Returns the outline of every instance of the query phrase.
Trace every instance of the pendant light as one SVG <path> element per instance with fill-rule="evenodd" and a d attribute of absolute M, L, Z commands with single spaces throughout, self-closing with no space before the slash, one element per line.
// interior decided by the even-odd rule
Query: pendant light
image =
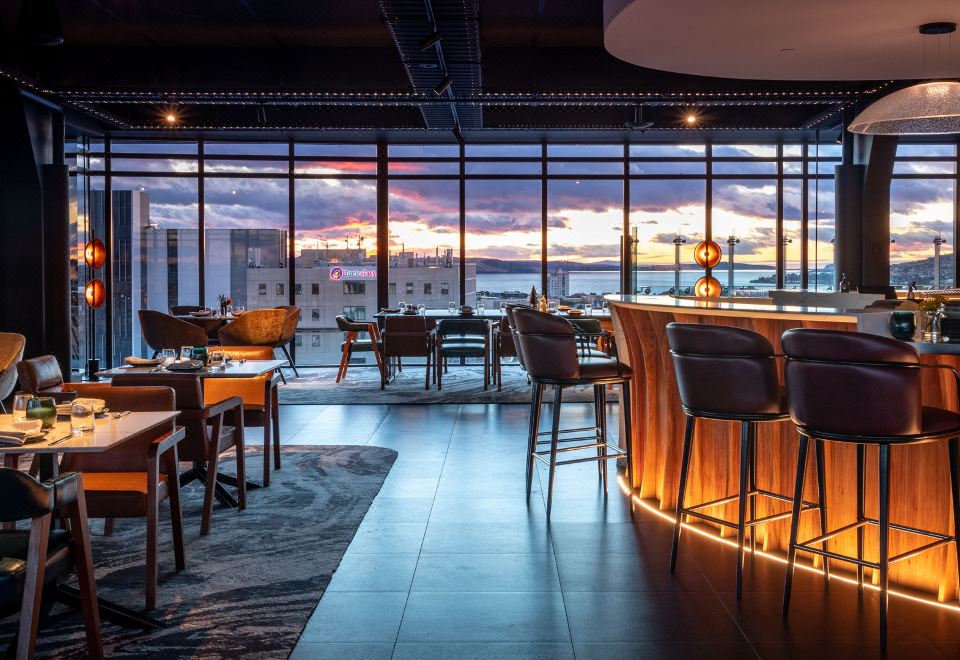
<path fill-rule="evenodd" d="M 935 135 L 960 133 L 960 83 L 953 81 L 938 81 L 918 84 L 899 90 L 880 99 L 868 107 L 855 118 L 848 128 L 849 132 L 874 135 Z M 919 31 L 921 35 L 951 35 L 956 29 L 956 23 L 931 23 L 920 26 Z"/>

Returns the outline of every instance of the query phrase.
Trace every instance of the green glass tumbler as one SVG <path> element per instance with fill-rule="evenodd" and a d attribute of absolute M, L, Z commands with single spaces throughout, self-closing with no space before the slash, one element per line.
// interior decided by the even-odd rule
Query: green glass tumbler
<path fill-rule="evenodd" d="M 26 415 L 26 419 L 40 419 L 42 422 L 42 428 L 52 428 L 57 420 L 56 401 L 50 397 L 36 397 L 28 401 Z"/>
<path fill-rule="evenodd" d="M 905 341 L 912 340 L 916 331 L 915 314 L 911 311 L 895 311 L 891 313 L 890 328 L 891 334 L 894 338 Z"/>

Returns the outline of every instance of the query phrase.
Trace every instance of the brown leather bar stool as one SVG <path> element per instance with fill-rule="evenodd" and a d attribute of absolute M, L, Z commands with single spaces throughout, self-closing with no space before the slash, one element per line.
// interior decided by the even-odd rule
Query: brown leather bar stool
<path fill-rule="evenodd" d="M 512 312 L 519 348 L 524 357 L 527 371 L 533 385 L 526 480 L 527 496 L 529 500 L 535 462 L 539 460 L 549 465 L 549 479 L 546 518 L 550 518 L 556 469 L 558 465 L 595 461 L 604 466 L 608 460 L 626 459 L 628 480 L 632 469 L 630 401 L 629 385 L 632 374 L 630 368 L 614 358 L 591 357 L 579 358 L 577 334 L 571 324 L 561 317 L 525 308 L 514 308 Z M 567 431 L 591 431 L 590 435 L 560 439 L 560 419 L 563 389 L 574 385 L 590 385 L 594 387 L 597 428 L 587 429 L 570 429 Z M 606 422 L 605 385 L 621 385 L 620 411 L 624 421 L 625 451 L 608 443 Z M 544 389 L 548 385 L 554 386 L 550 450 L 542 451 L 537 450 L 539 422 Z M 595 449 L 597 455 L 558 461 L 558 453 Z M 604 467 L 600 472 L 606 492 L 606 471 Z M 566 444 L 586 440 L 589 444 Z M 558 447 L 561 442 L 565 443 L 563 448 Z"/>
<path fill-rule="evenodd" d="M 789 418 L 777 370 L 776 355 L 769 341 L 761 335 L 741 328 L 697 324 L 671 323 L 666 326 L 683 411 L 686 417 L 677 502 L 677 511 L 670 563 L 671 573 L 675 570 L 683 517 L 690 516 L 737 530 L 737 598 L 741 598 L 745 535 L 749 527 L 752 553 L 756 551 L 755 526 L 789 517 L 791 512 L 787 511 L 756 518 L 756 497 L 763 496 L 796 505 L 791 497 L 756 487 L 756 431 L 758 423 L 781 422 Z M 741 429 L 738 493 L 692 506 L 685 506 L 685 494 L 697 418 L 739 422 Z M 826 501 L 824 485 L 824 455 L 822 442 L 816 442 L 816 459 L 820 504 L 803 502 L 803 511 L 819 509 L 821 530 L 826 526 Z M 738 502 L 738 515 L 736 523 L 705 513 L 703 509 L 725 505 L 734 501 Z"/>
<path fill-rule="evenodd" d="M 787 359 L 785 374 L 790 414 L 801 436 L 795 488 L 795 502 L 802 498 L 808 440 L 853 443 L 857 448 L 857 521 L 823 533 L 818 537 L 798 543 L 798 511 L 795 503 L 792 519 L 783 605 L 784 617 L 788 614 L 797 549 L 856 565 L 859 588 L 862 589 L 864 566 L 879 572 L 881 648 L 887 648 L 888 573 L 890 564 L 913 558 L 922 552 L 956 542 L 960 523 L 960 440 L 960 416 L 956 412 L 921 405 L 921 369 L 940 369 L 952 372 L 960 392 L 960 373 L 948 366 L 920 364 L 919 354 L 912 346 L 894 339 L 859 333 L 812 329 L 790 329 L 783 334 L 781 344 Z M 950 474 L 954 536 L 892 524 L 889 519 L 890 497 L 891 447 L 946 440 Z M 879 518 L 874 520 L 864 514 L 865 447 L 878 447 Z M 892 557 L 889 553 L 889 529 L 929 537 L 932 542 Z M 857 557 L 827 551 L 825 541 L 854 530 L 857 534 Z M 871 562 L 863 560 L 863 530 L 868 524 L 879 527 L 879 561 Z M 960 543 L 955 548 L 960 566 Z M 822 543 L 824 548 L 811 547 Z"/>

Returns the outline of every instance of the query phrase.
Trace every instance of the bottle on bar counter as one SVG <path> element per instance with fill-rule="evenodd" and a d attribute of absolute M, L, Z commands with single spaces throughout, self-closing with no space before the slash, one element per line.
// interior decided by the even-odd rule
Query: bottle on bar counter
<path fill-rule="evenodd" d="M 850 293 L 850 284 L 848 279 L 845 273 L 842 273 L 842 277 L 839 283 L 839 291 L 843 293 Z"/>

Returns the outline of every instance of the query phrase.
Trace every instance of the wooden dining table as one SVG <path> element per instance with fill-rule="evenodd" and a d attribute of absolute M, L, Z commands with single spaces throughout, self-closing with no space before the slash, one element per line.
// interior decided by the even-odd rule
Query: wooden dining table
<path fill-rule="evenodd" d="M 40 442 L 10 446 L 0 446 L 0 456 L 7 454 L 21 455 L 34 454 L 38 458 L 40 480 L 46 480 L 57 476 L 60 456 L 66 454 L 106 452 L 148 432 L 156 430 L 158 434 L 165 429 L 171 433 L 167 441 L 178 443 L 185 437 L 185 429 L 176 427 L 177 411 L 110 413 L 96 420 L 93 431 L 71 432 L 70 421 L 57 421 Z M 101 618 L 126 628 L 139 629 L 151 629 L 163 627 L 162 623 L 131 609 L 98 596 L 98 602 Z M 57 589 L 57 599 L 67 605 L 76 609 L 80 607 L 80 593 L 78 589 L 69 585 L 60 585 Z M 12 423 L 12 415 L 0 415 L 0 424 L 7 426 Z"/>
<path fill-rule="evenodd" d="M 231 360 L 223 369 L 206 368 L 190 371 L 172 371 L 161 367 L 139 366 L 123 366 L 97 372 L 97 376 L 102 379 L 109 379 L 117 375 L 126 374 L 168 376 L 177 374 L 198 376 L 201 380 L 201 387 L 205 379 L 240 378 L 254 378 L 276 370 L 287 363 L 286 360 Z M 224 505 L 236 508 L 238 504 L 237 499 L 224 488 L 224 484 L 234 487 L 238 485 L 236 477 L 218 471 L 215 489 L 215 496 Z M 191 470 L 181 475 L 181 486 L 195 480 L 205 480 L 206 474 L 204 466 L 195 465 Z M 247 490 L 261 488 L 262 484 L 249 480 L 245 480 Z M 276 411 L 278 393 L 275 387 L 271 389 L 273 400 L 270 404 Z"/>

